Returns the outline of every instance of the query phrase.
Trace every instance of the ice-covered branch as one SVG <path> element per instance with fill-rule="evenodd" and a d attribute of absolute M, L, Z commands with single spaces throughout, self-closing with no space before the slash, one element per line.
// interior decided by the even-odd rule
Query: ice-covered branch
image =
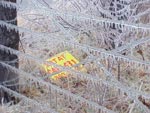
<path fill-rule="evenodd" d="M 66 96 L 76 100 L 81 100 L 79 101 L 84 102 L 88 104 L 88 105 L 94 107 L 92 108 L 100 109 L 109 113 L 116 113 L 114 112 L 113 111 L 108 109 L 105 107 L 101 106 L 98 104 L 94 102 L 88 100 L 78 95 L 76 95 L 66 90 L 62 89 L 57 86 L 50 83 L 46 82 L 40 78 L 39 77 L 35 77 L 32 75 L 23 71 L 8 65 L 9 64 L 7 64 L 0 62 L 2 65 L 16 72 L 16 73 L 20 73 L 19 77 L 20 76 L 22 76 L 26 78 L 30 78 L 31 80 L 35 80 L 34 81 L 39 83 L 40 84 L 46 85 L 47 86 L 58 92 L 62 93 L 62 94 L 66 95 Z"/>
<path fill-rule="evenodd" d="M 50 37 L 46 39 L 48 40 L 52 39 L 55 40 L 55 39 L 59 42 L 64 42 L 64 44 L 68 45 L 75 48 L 79 48 L 83 50 L 87 50 L 90 53 L 94 55 L 95 54 L 105 59 L 108 59 L 106 58 L 111 57 L 113 59 L 118 59 L 120 61 L 127 62 L 131 64 L 136 67 L 139 66 L 145 67 L 145 68 L 150 66 L 150 63 L 148 62 L 143 61 L 139 60 L 136 60 L 136 59 L 121 55 L 117 53 L 115 54 L 112 52 L 106 51 L 99 48 L 92 47 L 85 44 L 81 44 L 66 40 L 65 40 L 61 38 L 61 40 L 58 39 L 60 38 L 54 37 Z M 16 32 L 21 31 L 19 32 L 23 31 L 21 32 L 27 32 L 39 37 L 39 36 L 43 37 L 41 36 L 45 37 L 47 34 L 47 36 L 50 34 L 46 33 L 43 33 L 33 32 L 29 30 L 24 28 L 18 27 L 14 25 L 6 23 L 7 22 L 0 21 L 0 25 L 4 26 L 8 26 L 6 27 L 10 30 L 12 29 L 16 31 Z M 34 38 L 37 40 L 39 40 L 36 37 Z"/>
<path fill-rule="evenodd" d="M 136 4 L 144 4 L 150 1 L 148 0 L 131 0 L 132 5 L 133 3 Z"/>
<path fill-rule="evenodd" d="M 124 86 L 120 83 L 119 84 L 119 80 L 118 82 L 114 77 L 113 74 L 108 71 L 100 62 L 95 62 L 99 64 L 99 65 L 103 70 L 107 77 L 109 77 L 109 82 L 113 84 L 114 84 L 115 87 L 119 87 L 118 86 L 123 88 L 120 90 L 124 90 L 124 92 L 126 92 L 129 97 L 130 98 L 134 100 L 135 102 L 135 104 L 139 105 L 137 106 L 144 110 L 145 113 L 146 113 L 150 112 L 150 108 L 149 110 L 145 105 L 141 104 L 143 103 L 139 101 L 138 98 L 140 96 L 143 94 L 141 92 L 141 95 L 140 95 L 137 93 L 134 92 L 138 92 L 133 89 L 129 88 L 128 88 Z M 140 94 L 140 91 L 139 92 Z"/>
<path fill-rule="evenodd" d="M 111 51 L 114 52 L 120 52 L 126 49 L 133 48 L 144 43 L 148 43 L 150 41 L 150 37 L 145 37 L 147 38 L 138 39 L 140 40 L 133 41 L 125 45 L 120 47 L 113 50 Z"/>
<path fill-rule="evenodd" d="M 70 97 L 78 100 L 78 98 L 81 102 L 85 102 L 89 105 L 103 110 L 109 112 L 107 113 L 111 113 L 111 111 L 109 111 L 105 108 L 102 108 L 104 107 L 98 105 L 98 104 L 87 100 L 77 95 L 75 95 L 68 91 L 60 88 L 56 86 L 51 84 L 52 83 L 48 83 L 44 81 L 40 78 L 32 76 L 32 75 L 27 73 L 23 71 L 10 66 L 1 62 L 1 64 L 14 71 L 17 73 L 18 73 L 22 76 L 26 78 L 30 78 L 31 80 L 35 80 L 34 81 L 44 85 L 49 86 L 53 89 L 58 91 L 59 92 L 64 94 Z M 108 77 L 107 81 L 103 80 L 100 80 L 100 78 L 96 78 L 90 77 L 88 78 L 95 83 L 99 83 L 100 81 L 104 84 L 108 86 L 115 87 L 128 94 L 129 98 L 134 99 L 132 100 L 136 100 L 137 104 L 137 105 L 143 107 L 140 109 L 142 109 L 147 112 L 148 111 L 150 111 L 148 109 L 141 104 L 141 102 L 140 102 L 135 98 L 137 97 L 139 93 L 138 93 L 134 90 L 132 88 L 128 88 L 124 86 L 116 81 L 115 82 L 113 78 L 112 80 L 110 73 L 105 70 L 105 68 L 103 68 L 104 71 L 109 78 Z M 80 75 L 76 74 L 78 77 L 82 77 Z M 89 76 L 85 74 L 84 74 L 84 76 Z M 103 67 L 102 65 L 101 67 Z"/>
<path fill-rule="evenodd" d="M 0 85 L 0 88 L 4 89 L 3 90 L 11 95 L 12 95 L 20 99 L 23 99 L 25 101 L 30 102 L 34 105 L 36 105 L 40 108 L 47 111 L 47 112 L 52 113 L 59 113 L 57 112 L 52 109 L 48 107 L 50 106 L 46 106 L 48 105 L 42 103 L 42 104 L 38 102 L 35 100 L 29 98 L 25 96 L 10 89 L 2 85 Z"/>
<path fill-rule="evenodd" d="M 2 0 L 1 2 L 0 0 L 0 5 L 2 5 L 2 6 L 7 8 L 16 9 L 18 6 L 18 4 L 11 2 L 7 2 Z"/>
<path fill-rule="evenodd" d="M 142 16 L 148 14 L 149 16 L 150 12 L 150 8 L 146 10 L 141 12 L 136 15 L 132 16 L 137 19 Z"/>
<path fill-rule="evenodd" d="M 69 45 L 75 48 L 79 48 L 85 50 L 86 50 L 90 53 L 96 56 L 98 56 L 104 59 L 110 58 L 114 59 L 118 59 L 116 60 L 126 62 L 128 63 L 133 65 L 132 66 L 136 67 L 140 66 L 145 68 L 150 67 L 150 62 L 143 61 L 132 58 L 122 55 L 121 55 L 117 53 L 114 54 L 114 53 L 110 51 L 106 51 L 101 49 L 86 45 L 87 44 L 82 44 L 70 42 L 69 41 L 67 42 L 68 41 L 64 42 L 66 45 Z"/>
<path fill-rule="evenodd" d="M 100 82 L 100 81 L 104 83 L 105 84 L 109 85 L 113 87 L 115 85 L 117 89 L 118 88 L 119 88 L 123 91 L 132 90 L 132 93 L 130 92 L 127 94 L 133 94 L 135 96 L 139 95 L 139 96 L 141 95 L 146 98 L 150 98 L 150 96 L 148 95 L 133 89 L 134 88 L 129 88 L 125 86 L 122 87 L 122 85 L 120 85 L 121 83 L 115 81 L 117 80 L 113 79 L 115 80 L 114 84 L 112 83 L 110 84 L 109 82 L 111 81 L 105 81 L 102 79 L 101 78 L 92 76 L 88 74 L 77 71 L 67 67 L 63 67 L 53 63 L 48 62 L 50 63 L 47 64 L 52 65 L 59 68 L 60 70 L 65 71 L 66 71 L 73 74 L 75 76 L 79 77 L 79 78 L 95 82 L 96 83 Z M 21 55 L 28 59 L 31 59 L 37 62 L 41 63 L 45 62 L 44 61 L 26 54 L 20 52 L 16 53 L 18 52 L 14 52 L 17 50 L 13 50 L 8 48 L 1 45 L 0 48 L 4 50 L 10 51 L 14 54 L 17 53 L 17 55 Z M 97 58 L 95 58 L 93 59 L 97 62 L 95 59 Z M 98 68 L 104 68 L 102 67 L 104 66 L 100 67 Z M 119 84 L 117 85 L 116 85 L 117 83 Z M 98 58 L 97 59 L 98 61 Z"/>
<path fill-rule="evenodd" d="M 37 8 L 39 7 L 35 8 L 35 11 L 39 12 L 37 13 L 42 13 L 44 15 L 59 15 L 63 17 L 63 16 L 67 17 L 66 16 L 69 18 L 72 17 L 70 18 L 74 18 L 82 20 L 88 20 L 95 21 L 101 23 L 102 26 L 111 26 L 112 24 L 116 24 L 115 25 L 119 27 L 117 28 L 121 27 L 122 29 L 129 30 L 127 29 L 131 30 L 134 29 L 138 31 L 139 30 L 150 31 L 150 26 L 143 24 L 135 24 L 123 21 L 109 20 L 111 19 L 97 18 L 96 16 L 86 15 L 81 13 L 77 13 L 63 12 L 56 10 L 45 8 Z M 10 3 L 6 3 L 8 4 Z M 9 6 L 11 5 L 7 5 Z"/>
<path fill-rule="evenodd" d="M 109 26 L 109 28 L 112 24 L 116 24 L 114 25 L 119 27 L 118 28 L 122 27 L 120 28 L 127 30 L 129 29 L 130 30 L 134 29 L 138 31 L 139 30 L 150 31 L 150 26 L 143 24 L 135 24 L 123 21 L 110 20 L 110 19 L 99 18 L 92 16 L 83 14 L 75 13 L 62 12 L 54 10 L 42 9 L 36 9 L 38 13 L 39 12 L 42 13 L 46 15 L 53 15 L 51 14 L 56 15 L 58 15 L 64 17 L 73 18 L 81 20 L 88 20 L 95 21 L 101 23 L 102 26 Z"/>

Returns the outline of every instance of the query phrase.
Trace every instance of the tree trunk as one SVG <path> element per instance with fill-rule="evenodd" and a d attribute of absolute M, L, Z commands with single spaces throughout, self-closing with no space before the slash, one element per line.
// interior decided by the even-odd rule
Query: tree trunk
<path fill-rule="evenodd" d="M 0 44 L 11 48 L 14 49 L 18 50 L 19 42 L 19 34 L 13 30 L 8 30 L 7 27 L 1 26 L 0 27 Z M 0 83 L 7 86 L 7 87 L 12 89 L 13 90 L 18 91 L 18 84 L 17 86 L 18 80 L 18 74 L 9 69 L 5 67 L 0 63 Z M 0 20 L 4 21 L 10 24 L 17 25 L 17 21 L 16 16 L 17 18 L 17 13 L 16 9 L 3 7 L 4 6 L 0 5 Z M 0 61 L 7 63 L 10 65 L 15 67 L 18 68 L 18 57 L 16 55 L 9 53 L 4 52 L 6 51 L 0 50 Z M 10 101 L 11 98 L 10 97 L 7 93 L 1 90 L 0 95 L 0 104 L 2 99 L 4 96 L 4 101 L 6 102 Z M 7 1 L 11 2 L 16 3 L 16 0 L 4 0 L 2 1 Z M 12 80 L 11 82 L 7 83 L 4 82 L 9 81 Z"/>

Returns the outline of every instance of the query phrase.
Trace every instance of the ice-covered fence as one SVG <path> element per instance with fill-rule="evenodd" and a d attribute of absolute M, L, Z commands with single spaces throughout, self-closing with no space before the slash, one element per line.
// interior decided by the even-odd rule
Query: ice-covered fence
<path fill-rule="evenodd" d="M 145 104 L 143 99 L 149 100 L 150 98 L 148 90 L 144 89 L 144 84 L 149 85 L 148 81 L 149 79 L 148 77 L 146 82 L 137 77 L 140 73 L 139 69 L 145 72 L 149 72 L 150 63 L 146 61 L 136 59 L 131 56 L 127 56 L 117 53 L 126 49 L 129 51 L 137 46 L 143 45 L 144 42 L 147 48 L 148 47 L 149 39 L 149 32 L 150 28 L 149 25 L 127 22 L 129 21 L 123 21 L 113 20 L 111 13 L 107 10 L 108 11 L 100 10 L 106 15 L 102 18 L 96 16 L 98 15 L 92 15 L 93 11 L 86 14 L 90 9 L 94 9 L 93 5 L 85 10 L 78 11 L 70 9 L 66 10 L 65 3 L 68 5 L 69 1 L 64 1 L 64 3 L 60 0 L 53 4 L 63 9 L 61 10 L 57 10 L 52 5 L 48 4 L 44 6 L 40 4 L 38 5 L 43 7 L 41 8 L 34 6 L 23 9 L 25 14 L 25 11 L 29 11 L 34 8 L 35 12 L 32 14 L 36 13 L 44 16 L 48 16 L 52 20 L 52 24 L 56 26 L 61 31 L 54 34 L 48 32 L 31 31 L 30 29 L 16 26 L 7 23 L 3 21 L 0 21 L 0 26 L 3 26 L 10 30 L 14 29 L 15 31 L 20 33 L 20 35 L 24 34 L 24 38 L 26 35 L 28 46 L 25 45 L 25 53 L 18 51 L 13 50 L 4 46 L 0 45 L 0 49 L 11 54 L 15 54 L 19 56 L 20 69 L 9 66 L 9 62 L 5 62 L 1 61 L 1 64 L 7 67 L 8 71 L 12 70 L 19 74 L 19 78 L 23 83 L 19 84 L 22 90 L 18 93 L 23 96 L 25 89 L 30 92 L 34 91 L 38 94 L 24 94 L 34 100 L 41 102 L 44 106 L 44 104 L 49 106 L 59 112 L 62 108 L 65 112 L 71 112 L 72 109 L 75 112 L 79 112 L 80 107 L 88 112 L 114 112 L 137 111 L 146 113 L 150 111 L 148 107 Z M 53 83 L 48 77 L 53 75 L 42 72 L 41 64 L 48 63 L 44 61 L 60 52 L 66 51 L 66 50 L 75 56 L 80 62 L 78 65 L 74 66 L 74 69 L 66 67 L 63 67 L 53 63 L 49 63 L 49 64 L 69 73 L 69 76 L 65 80 L 64 84 L 57 83 Z M 97 33 L 103 31 L 101 34 L 101 37 L 106 39 L 109 37 L 102 34 L 109 30 L 116 33 L 116 37 L 118 33 L 111 28 L 115 25 L 115 29 L 120 29 L 128 34 L 135 33 L 129 37 L 133 37 L 134 39 L 127 41 L 127 42 L 123 44 L 125 45 L 111 51 L 107 51 L 96 46 L 91 44 L 92 40 L 97 41 L 99 38 L 89 39 L 93 37 L 90 33 L 91 31 Z M 128 73 L 138 74 L 136 78 L 137 82 L 130 83 L 128 79 L 132 74 L 127 75 L 126 73 L 123 73 L 124 70 L 129 71 Z M 19 4 L 15 4 L 8 2 L 1 2 L 3 6 L 7 7 L 16 8 L 16 6 L 19 12 Z M 82 33 L 84 33 L 89 36 L 86 40 L 91 40 L 87 43 L 86 41 L 83 43 L 79 41 L 77 37 L 83 36 Z M 118 1 L 122 4 L 126 4 L 129 9 L 131 3 L 137 4 L 136 1 L 132 1 L 124 2 Z M 73 4 L 78 7 L 81 2 L 86 2 L 81 0 L 80 2 L 73 0 L 71 4 Z M 85 68 L 85 72 L 80 71 L 79 69 L 81 65 Z M 142 15 L 149 13 L 149 9 L 143 13 L 139 15 Z M 40 1 L 36 0 L 31 0 L 34 4 Z M 125 35 L 119 33 L 119 37 L 124 37 Z M 145 2 L 146 3 L 150 1 L 140 1 L 140 4 Z M 2 87 L 6 89 L 4 86 L 10 85 L 5 83 Z M 112 17 L 108 19 L 109 15 Z M 119 68 L 122 72 L 120 74 Z M 42 88 L 45 91 L 41 91 Z M 64 102 L 67 105 L 63 105 Z M 124 99 L 126 101 L 121 101 Z M 114 101 L 114 105 L 112 104 Z M 117 108 L 120 107 L 121 109 Z"/>
<path fill-rule="evenodd" d="M 79 74 L 81 73 L 76 71 L 75 72 L 71 72 L 75 70 L 73 70 L 68 72 L 72 73 L 75 77 L 75 73 L 76 75 L 76 76 L 80 78 L 80 76 L 83 80 L 83 77 L 86 81 L 86 79 L 94 82 L 91 84 L 95 84 L 100 82 L 98 81 L 104 82 L 105 85 L 108 86 L 106 85 L 115 86 L 117 88 L 121 89 L 121 91 L 126 92 L 130 98 L 131 98 L 136 97 L 136 96 L 138 93 L 139 92 L 133 92 L 133 89 L 128 88 L 130 89 L 126 88 L 128 87 L 121 86 L 121 84 L 116 84 L 117 81 L 111 81 L 111 78 L 108 78 L 110 79 L 106 78 L 107 79 L 109 80 L 105 83 L 105 79 L 104 79 L 100 80 L 102 79 L 96 77 L 96 78 L 94 77 L 93 79 L 92 75 L 90 78 L 90 75 L 83 73 Z M 34 58 L 31 57 L 33 56 L 29 56 L 27 55 L 26 57 L 26 55 L 22 53 L 23 54 L 19 54 L 21 53 L 16 51 L 16 52 L 13 50 L 5 48 L 7 47 L 1 46 L 1 49 L 4 48 L 2 49 L 6 51 L 14 54 L 15 53 L 19 55 L 21 59 L 23 56 L 27 59 L 29 59 L 25 61 L 27 61 L 31 60 L 31 59 L 36 61 L 40 66 L 40 62 L 42 63 L 40 60 L 39 58 L 39 60 Z M 106 70 L 104 70 L 107 76 L 110 77 L 111 77 L 111 74 L 108 72 Z M 143 97 L 148 98 L 149 98 L 147 94 L 147 96 L 145 95 L 144 94 Z M 38 74 L 38 73 L 34 73 L 33 69 L 31 73 L 32 73 L 33 71 L 34 75 Z M 132 92 L 134 93 L 133 95 L 135 95 L 132 97 L 132 93 Z M 37 80 L 37 76 L 35 76 L 35 80 L 36 78 Z M 141 93 L 140 92 L 139 95 L 143 95 Z M 37 72 L 37 67 L 35 71 L 36 72 Z M 62 68 L 60 69 L 66 69 L 64 68 L 60 67 Z M 131 97 L 129 96 L 131 93 Z M 103 68 L 105 69 L 105 67 L 103 67 Z M 102 69 L 102 66 L 100 66 L 101 67 Z M 37 63 L 36 65 L 38 65 Z M 30 66 L 29 68 L 31 68 Z M 30 75 L 29 77 L 31 77 Z M 140 104 L 139 106 L 141 106 Z"/>
<path fill-rule="evenodd" d="M 64 43 L 68 43 L 69 44 L 71 43 L 71 46 L 73 46 L 73 47 L 80 47 L 82 49 L 86 51 L 89 50 L 89 52 L 94 55 L 101 55 L 101 57 L 104 57 L 104 60 L 105 58 L 112 57 L 112 58 L 115 58 L 119 60 L 125 61 L 124 62 L 127 62 L 135 65 L 134 66 L 136 67 L 136 66 L 143 66 L 143 67 L 147 68 L 147 66 L 150 64 L 149 62 L 142 61 L 118 54 L 117 53 L 115 54 L 113 52 L 110 52 L 110 51 L 106 51 L 100 48 L 91 47 L 92 46 L 86 45 L 86 44 L 79 44 L 79 43 L 75 43 L 71 41 L 65 41 L 63 38 L 62 41 L 64 41 Z M 55 40 L 56 39 L 56 41 L 58 41 L 59 42 L 60 38 L 58 37 L 58 38 L 57 37 L 52 37 L 53 36 L 46 33 L 38 33 L 38 32 L 33 32 L 29 30 L 24 28 L 21 28 L 13 25 L 15 25 L 7 24 L 6 22 L 2 22 L 2 21 L 0 21 L 1 26 L 5 26 L 8 27 L 8 30 L 11 30 L 12 29 L 16 30 L 17 33 L 19 30 L 20 32 L 27 32 L 27 33 L 30 33 L 33 34 L 33 36 L 35 36 L 35 38 L 33 37 L 33 41 L 37 40 L 37 42 L 38 42 L 37 38 L 40 40 L 42 40 L 45 39 L 45 41 L 49 42 L 48 41 L 51 41 L 53 39 Z M 47 37 L 47 39 L 44 38 L 42 36 L 44 36 Z M 48 38 L 48 36 L 51 36 L 51 37 Z M 45 36 L 47 34 L 48 36 Z M 29 43 L 31 42 L 29 41 Z M 38 46 L 37 44 L 36 46 Z M 38 34 L 38 35 L 37 35 Z M 37 37 L 38 36 L 38 37 Z M 42 48 L 42 47 L 41 48 Z"/>

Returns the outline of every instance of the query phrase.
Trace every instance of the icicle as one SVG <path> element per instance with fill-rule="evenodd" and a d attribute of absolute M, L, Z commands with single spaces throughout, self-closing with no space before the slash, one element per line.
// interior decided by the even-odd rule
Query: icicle
<path fill-rule="evenodd" d="M 12 9 L 16 9 L 17 7 L 17 5 L 15 3 L 3 1 L 0 1 L 0 3 L 3 7 Z"/>
<path fill-rule="evenodd" d="M 95 82 L 95 79 L 94 80 Z"/>

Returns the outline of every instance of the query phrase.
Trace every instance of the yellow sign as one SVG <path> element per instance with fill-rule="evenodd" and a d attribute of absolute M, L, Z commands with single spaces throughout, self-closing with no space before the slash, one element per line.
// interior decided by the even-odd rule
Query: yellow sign
<path fill-rule="evenodd" d="M 57 64 L 61 66 L 72 67 L 74 65 L 79 63 L 79 61 L 67 51 L 60 53 L 53 57 L 47 60 L 48 62 L 52 62 Z M 61 70 L 59 70 L 59 69 L 53 66 L 48 65 L 44 64 L 43 66 L 46 72 L 46 73 L 50 74 L 57 73 L 58 72 L 60 73 L 56 74 L 55 74 L 52 76 L 50 77 L 55 80 L 60 78 L 63 77 L 67 77 L 67 73 L 65 72 L 59 72 Z"/>

